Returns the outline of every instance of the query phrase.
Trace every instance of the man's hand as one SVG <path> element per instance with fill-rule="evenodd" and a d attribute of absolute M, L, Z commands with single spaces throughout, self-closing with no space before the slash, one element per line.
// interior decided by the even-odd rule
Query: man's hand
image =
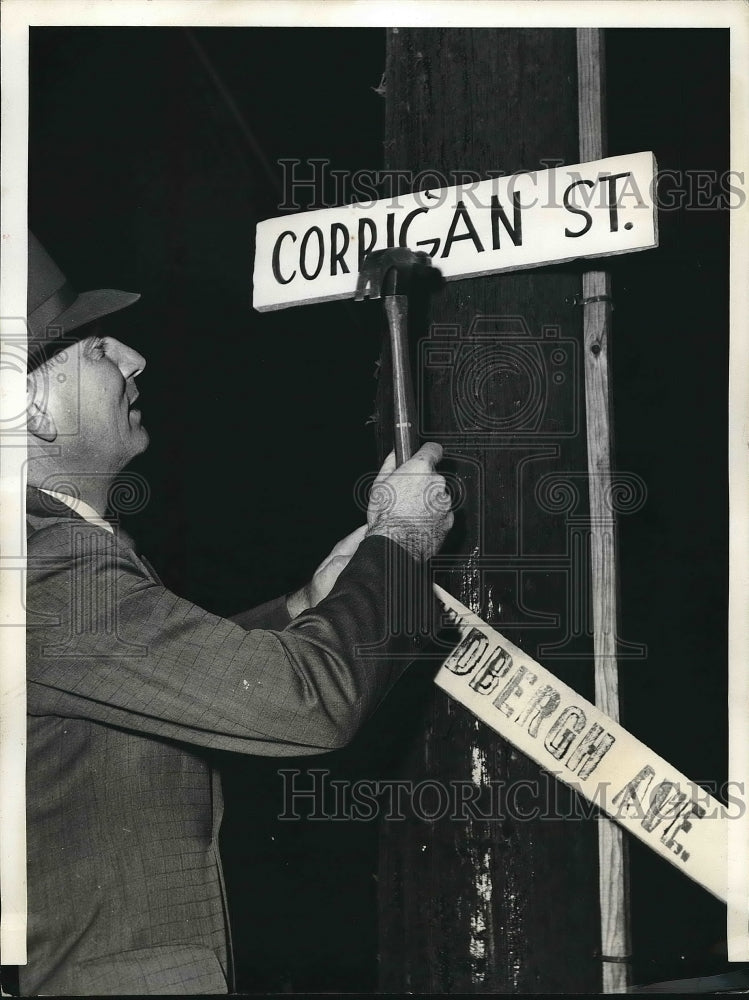
<path fill-rule="evenodd" d="M 442 456 L 443 450 L 440 444 L 428 442 L 408 461 L 396 470 L 394 452 L 387 457 L 371 489 L 367 516 L 368 524 L 367 535 L 384 535 L 393 539 L 409 551 L 417 560 L 424 561 L 437 553 L 453 523 L 450 495 L 446 488 L 444 477 L 434 472 L 434 468 Z"/>
<path fill-rule="evenodd" d="M 427 443 L 408 461 L 396 470 L 394 451 L 386 458 L 371 489 L 366 524 L 358 528 L 340 541 L 316 570 L 311 581 L 286 599 L 288 611 L 292 618 L 315 606 L 329 594 L 341 572 L 351 559 L 365 535 L 383 535 L 391 538 L 408 550 L 417 560 L 424 561 L 437 553 L 453 523 L 451 500 L 442 476 L 433 471 L 442 456 L 442 447 L 435 443 Z"/>
<path fill-rule="evenodd" d="M 356 551 L 367 530 L 367 525 L 362 525 L 337 543 L 325 560 L 318 566 L 310 582 L 299 590 L 286 598 L 288 612 L 292 618 L 315 606 L 330 593 L 339 575 Z"/>

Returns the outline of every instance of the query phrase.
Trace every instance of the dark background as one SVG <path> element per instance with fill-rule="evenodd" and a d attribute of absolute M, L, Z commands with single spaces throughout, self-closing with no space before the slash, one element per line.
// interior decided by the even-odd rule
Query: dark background
<path fill-rule="evenodd" d="M 148 368 L 140 379 L 143 420 L 153 436 L 150 450 L 130 467 L 150 484 L 150 503 L 126 522 L 170 588 L 217 613 L 230 614 L 302 584 L 336 540 L 363 520 L 351 486 L 376 464 L 374 437 L 366 422 L 373 408 L 380 321 L 370 306 L 335 303 L 260 315 L 251 309 L 253 234 L 256 221 L 276 214 L 283 197 L 279 157 L 326 158 L 336 170 L 376 169 L 382 165 L 384 101 L 376 92 L 385 63 L 385 31 L 377 29 L 31 29 L 29 223 L 79 290 L 111 286 L 141 291 L 143 301 L 114 320 L 113 333 L 148 356 Z M 727 770 L 727 471 L 728 211 L 683 209 L 661 213 L 659 249 L 610 260 L 614 283 L 614 394 L 617 468 L 638 474 L 648 486 L 648 503 L 620 526 L 622 639 L 648 644 L 648 658 L 622 666 L 622 724 L 694 780 L 723 783 Z M 376 824 L 278 823 L 283 800 L 277 760 L 224 759 L 227 804 L 223 837 L 240 989 L 255 991 L 370 990 L 377 985 Z M 661 169 L 726 171 L 728 164 L 728 32 L 683 30 L 608 31 L 609 154 L 653 149 Z M 637 842 L 631 841 L 635 982 L 711 973 L 722 967 L 725 908 Z M 366 731 L 350 750 L 324 757 L 282 761 L 281 767 L 329 767 L 337 777 L 366 774 L 381 764 Z"/>

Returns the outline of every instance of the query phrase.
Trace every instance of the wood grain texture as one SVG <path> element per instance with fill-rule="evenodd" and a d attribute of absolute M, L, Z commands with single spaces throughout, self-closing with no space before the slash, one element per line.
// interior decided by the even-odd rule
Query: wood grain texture
<path fill-rule="evenodd" d="M 414 782 L 433 781 L 477 790 L 474 814 L 425 821 L 415 816 L 381 824 L 379 887 L 380 991 L 394 993 L 589 993 L 601 989 L 595 823 L 581 817 L 576 796 L 438 690 L 432 682 L 441 658 L 413 665 L 398 690 L 380 709 L 379 728 L 389 752 L 387 777 Z M 414 344 L 420 439 L 439 440 L 445 447 L 445 468 L 462 486 L 464 495 L 436 581 L 592 701 L 592 640 L 573 614 L 584 603 L 585 586 L 575 567 L 588 568 L 569 503 L 560 510 L 541 503 L 537 492 L 550 477 L 559 477 L 577 514 L 587 514 L 587 467 L 583 409 L 582 311 L 571 304 L 580 287 L 575 269 L 552 268 L 451 282 L 432 301 L 432 353 Z M 399 29 L 389 30 L 387 60 L 386 167 L 411 171 L 472 171 L 481 176 L 540 168 L 550 160 L 578 161 L 575 30 Z M 386 386 L 378 404 L 383 433 L 389 426 Z M 551 338 L 558 337 L 562 353 L 552 362 Z M 413 333 L 427 337 L 427 323 Z"/>
<path fill-rule="evenodd" d="M 617 650 L 618 615 L 617 596 L 616 535 L 611 476 L 612 418 L 610 358 L 611 306 L 611 277 L 604 271 L 592 270 L 582 274 L 584 337 L 586 420 L 589 476 L 591 578 L 595 669 L 595 704 L 614 719 L 619 721 L 619 696 Z M 599 824 L 599 879 L 603 988 L 604 992 L 621 992 L 630 984 L 630 969 L 626 960 L 630 955 L 627 853 L 623 832 L 610 820 L 601 817 Z M 580 161 L 596 160 L 605 156 L 604 32 L 600 29 L 577 29 Z M 606 962 L 607 956 L 621 961 Z"/>

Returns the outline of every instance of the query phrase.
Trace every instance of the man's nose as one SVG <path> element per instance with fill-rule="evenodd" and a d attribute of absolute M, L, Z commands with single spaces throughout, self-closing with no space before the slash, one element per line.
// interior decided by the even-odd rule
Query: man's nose
<path fill-rule="evenodd" d="M 111 341 L 110 350 L 116 363 L 120 369 L 125 379 L 137 377 L 143 371 L 146 366 L 146 360 L 140 353 L 126 345 L 118 341 Z"/>

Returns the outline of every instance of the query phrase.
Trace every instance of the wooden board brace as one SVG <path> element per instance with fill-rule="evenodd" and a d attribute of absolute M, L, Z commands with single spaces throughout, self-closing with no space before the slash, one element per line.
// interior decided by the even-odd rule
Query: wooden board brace
<path fill-rule="evenodd" d="M 591 584 L 593 599 L 595 702 L 611 719 L 619 721 L 618 672 L 616 642 L 618 627 L 616 543 L 614 518 L 610 509 L 612 418 L 609 359 L 611 308 L 611 279 L 606 271 L 590 270 L 582 275 L 585 388 L 590 517 Z M 623 992 L 630 984 L 631 939 L 629 921 L 628 858 L 622 830 L 603 816 L 599 825 L 599 892 L 601 923 L 602 987 L 604 992 Z M 582 159 L 603 157 L 605 129 L 604 60 L 603 29 L 582 28 L 577 30 L 579 151 Z"/>

